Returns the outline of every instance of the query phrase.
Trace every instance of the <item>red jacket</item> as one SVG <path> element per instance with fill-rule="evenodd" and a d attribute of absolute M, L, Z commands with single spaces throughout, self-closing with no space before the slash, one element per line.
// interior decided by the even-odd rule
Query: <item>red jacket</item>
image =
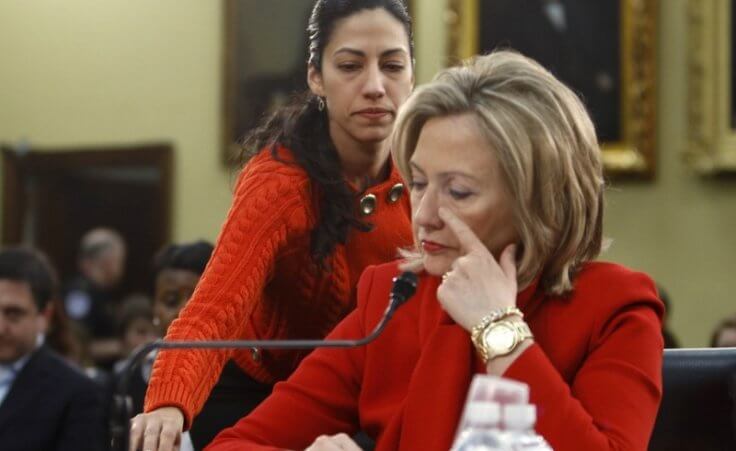
<path fill-rule="evenodd" d="M 287 382 L 277 384 L 273 394 L 250 415 L 219 434 L 208 450 L 218 451 L 235 450 L 305 449 L 319 434 L 349 433 L 361 428 L 377 439 L 377 450 L 447 450 L 451 445 L 473 373 L 483 370 L 466 331 L 452 321 L 435 299 L 439 278 L 424 275 L 415 296 L 400 308 L 379 339 L 365 347 L 349 349 L 321 349 L 307 357 Z M 609 263 L 588 263 L 577 276 L 573 294 L 565 299 L 538 294 L 534 285 L 521 292 L 517 300 L 535 336 L 535 342 L 511 366 L 503 376 L 529 384 L 531 400 L 538 408 L 537 429 L 556 450 L 646 450 L 661 397 L 662 340 L 660 323 L 663 307 L 648 276 Z M 398 273 L 395 263 L 367 269 L 359 285 L 358 308 L 331 333 L 330 338 L 358 338 L 368 334 L 381 317 L 387 303 L 393 276 Z"/>
<path fill-rule="evenodd" d="M 398 248 L 412 243 L 408 194 L 404 191 L 399 197 L 394 186 L 402 181 L 394 166 L 387 181 L 368 188 L 364 194 L 374 194 L 376 199 L 374 212 L 361 218 L 375 226 L 368 232 L 350 231 L 346 245 L 338 245 L 325 262 L 332 270 L 325 271 L 313 262 L 310 252 L 310 236 L 319 215 L 315 193 L 305 170 L 293 164 L 290 152 L 282 148 L 278 156 L 287 162 L 275 160 L 269 151 L 263 151 L 252 159 L 242 171 L 235 192 L 232 206 L 217 242 L 213 255 L 192 297 L 168 330 L 166 340 L 323 338 L 355 307 L 355 292 L 358 279 L 365 267 L 396 259 Z M 146 412 L 164 406 L 176 406 L 184 412 L 186 428 L 201 409 L 228 358 L 233 358 L 240 368 L 259 382 L 272 383 L 288 377 L 308 351 L 273 350 L 215 351 L 162 351 L 156 361 L 145 401 Z"/>

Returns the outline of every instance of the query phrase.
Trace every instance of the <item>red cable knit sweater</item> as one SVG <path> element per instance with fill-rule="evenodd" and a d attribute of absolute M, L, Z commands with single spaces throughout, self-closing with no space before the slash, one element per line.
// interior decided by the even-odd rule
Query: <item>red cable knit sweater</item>
<path fill-rule="evenodd" d="M 312 260 L 310 254 L 310 234 L 318 218 L 314 193 L 305 171 L 296 165 L 275 160 L 269 151 L 262 151 L 249 162 L 240 175 L 231 208 L 219 237 L 212 257 L 192 297 L 168 331 L 166 338 L 174 340 L 322 338 L 355 306 L 355 288 L 362 270 L 367 266 L 395 259 L 399 248 L 412 242 L 408 195 L 404 192 L 397 200 L 389 194 L 401 179 L 394 166 L 387 181 L 368 189 L 366 193 L 376 195 L 375 210 L 363 219 L 375 225 L 368 233 L 351 230 L 346 245 L 339 245 L 326 260 L 332 272 L 321 270 Z M 155 363 L 145 402 L 145 412 L 164 406 L 176 406 L 184 412 L 186 429 L 201 409 L 227 360 L 232 357 L 241 369 L 258 381 L 270 383 L 287 378 L 309 351 L 288 351 L 268 350 L 234 351 L 171 350 L 161 352 Z M 280 148 L 278 157 L 284 161 L 293 161 L 289 151 Z"/>

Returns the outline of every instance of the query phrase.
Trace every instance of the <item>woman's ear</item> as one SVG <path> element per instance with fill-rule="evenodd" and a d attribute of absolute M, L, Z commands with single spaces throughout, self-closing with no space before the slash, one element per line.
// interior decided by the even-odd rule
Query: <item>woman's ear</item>
<path fill-rule="evenodd" d="M 321 73 L 317 68 L 310 64 L 308 67 L 307 78 L 308 85 L 313 94 L 319 97 L 325 97 L 324 88 Z"/>

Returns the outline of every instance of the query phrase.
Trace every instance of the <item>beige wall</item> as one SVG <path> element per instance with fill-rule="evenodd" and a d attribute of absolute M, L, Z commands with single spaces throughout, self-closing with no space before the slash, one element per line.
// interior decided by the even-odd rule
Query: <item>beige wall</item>
<path fill-rule="evenodd" d="M 87 144 L 93 145 L 167 139 L 176 145 L 175 239 L 214 238 L 229 205 L 231 179 L 219 162 L 221 53 L 221 1 L 211 0 L 67 0 L 63 2 L 48 0 L 6 0 L 0 3 L 0 141 L 15 141 L 25 138 L 35 145 L 53 147 Z M 687 346 L 705 345 L 711 327 L 724 315 L 736 310 L 736 298 L 729 290 L 736 268 L 736 181 L 705 180 L 693 174 L 682 162 L 686 133 L 686 27 L 685 0 L 669 0 L 661 4 L 659 108 L 659 175 L 654 183 L 615 184 L 608 193 L 607 235 L 615 239 L 612 248 L 604 257 L 648 272 L 668 289 L 674 302 L 674 329 Z M 416 0 L 418 81 L 427 81 L 442 63 L 444 48 L 443 12 L 439 0 Z"/>
<path fill-rule="evenodd" d="M 221 52 L 220 45 L 222 15 L 219 1 L 183 0 L 66 0 L 62 2 L 51 0 L 3 0 L 0 8 L 0 141 L 13 143 L 26 138 L 32 146 L 47 147 L 123 144 L 145 141 L 171 141 L 175 147 L 175 176 L 174 239 L 214 238 L 225 214 L 230 199 L 230 181 L 219 160 Z"/>
<path fill-rule="evenodd" d="M 725 315 L 736 312 L 736 296 L 731 290 L 736 268 L 736 181 L 705 179 L 693 173 L 682 158 L 687 136 L 686 71 L 687 43 L 686 0 L 670 0 L 660 3 L 659 112 L 658 179 L 652 184 L 615 184 L 608 194 L 608 208 L 605 232 L 616 241 L 605 257 L 646 271 L 667 289 L 673 302 L 673 328 L 685 344 L 691 346 L 707 345 L 711 328 Z"/>

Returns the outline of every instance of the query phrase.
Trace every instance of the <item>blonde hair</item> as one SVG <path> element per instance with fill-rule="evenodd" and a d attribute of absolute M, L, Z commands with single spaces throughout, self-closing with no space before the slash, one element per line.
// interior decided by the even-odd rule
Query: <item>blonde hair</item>
<path fill-rule="evenodd" d="M 473 58 L 460 67 L 449 68 L 439 73 L 432 82 L 417 89 L 404 105 L 397 119 L 392 139 L 397 165 L 405 180 L 411 180 L 410 161 L 423 126 L 430 118 L 466 114 L 473 114 L 500 164 L 506 184 L 513 199 L 514 222 L 521 241 L 517 261 L 519 287 L 527 287 L 538 274 L 541 288 L 547 293 L 560 295 L 571 292 L 574 275 L 584 262 L 594 259 L 602 249 L 603 178 L 599 147 L 593 124 L 581 101 L 572 91 L 536 62 L 517 53 L 508 51 L 497 51 L 490 54 Z"/>

